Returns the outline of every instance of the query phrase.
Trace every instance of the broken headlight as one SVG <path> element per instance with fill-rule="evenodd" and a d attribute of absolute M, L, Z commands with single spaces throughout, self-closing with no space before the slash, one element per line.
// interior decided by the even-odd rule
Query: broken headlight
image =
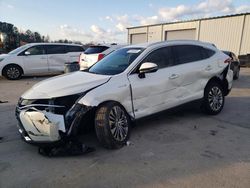
<path fill-rule="evenodd" d="M 60 114 L 65 115 L 68 110 L 75 104 L 78 99 L 85 95 L 85 93 L 79 93 L 81 94 L 77 94 L 66 96 L 48 99 L 35 99 L 29 100 L 31 99 L 26 99 L 20 98 L 18 102 L 18 107 L 20 108 L 33 107 L 39 110 L 43 111 L 43 110 L 52 112 L 56 114 Z"/>

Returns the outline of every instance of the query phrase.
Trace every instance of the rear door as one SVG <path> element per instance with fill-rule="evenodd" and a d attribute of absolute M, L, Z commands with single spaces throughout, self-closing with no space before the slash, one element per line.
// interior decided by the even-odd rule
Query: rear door
<path fill-rule="evenodd" d="M 33 46 L 27 49 L 17 56 L 21 56 L 25 67 L 25 71 L 24 69 L 25 74 L 41 74 L 48 73 L 49 69 L 48 68 L 48 58 L 45 49 L 44 45 L 36 45 L 38 46 Z M 25 55 L 25 51 L 29 53 L 29 55 Z"/>
<path fill-rule="evenodd" d="M 217 68 L 214 67 L 216 59 L 210 58 L 214 53 L 212 50 L 206 49 L 204 47 L 196 45 L 177 45 L 172 47 L 174 56 L 174 65 L 175 69 L 172 72 L 172 76 L 169 78 L 178 85 L 178 89 L 176 93 L 176 98 L 181 103 L 186 102 L 200 98 L 203 96 L 204 88 L 207 82 L 211 77 L 213 70 Z"/>
<path fill-rule="evenodd" d="M 173 63 L 172 48 L 170 47 L 164 47 L 155 50 L 148 55 L 140 64 L 136 69 L 134 73 L 130 74 L 128 78 L 131 84 L 134 109 L 135 114 L 136 118 L 138 118 L 172 107 L 176 102 L 176 97 L 175 99 L 177 85 L 169 78 L 172 74 L 174 67 L 172 66 L 174 62 Z M 140 65 L 145 62 L 151 62 L 157 64 L 158 68 L 157 72 L 151 73 L 146 73 L 144 78 L 138 78 L 138 72 Z"/>
<path fill-rule="evenodd" d="M 67 53 L 66 55 L 66 49 L 65 45 L 58 45 L 54 44 L 56 45 L 46 45 L 46 49 L 48 56 L 49 72 L 53 73 L 57 73 L 65 71 L 64 70 L 64 64 L 70 61 L 69 60 Z"/>

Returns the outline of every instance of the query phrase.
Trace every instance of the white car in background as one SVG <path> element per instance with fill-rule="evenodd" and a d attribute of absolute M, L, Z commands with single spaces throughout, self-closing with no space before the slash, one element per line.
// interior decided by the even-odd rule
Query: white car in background
<path fill-rule="evenodd" d="M 0 55 L 0 76 L 3 76 L 11 80 L 15 80 L 21 78 L 22 75 L 37 75 L 51 73 L 64 73 L 64 64 L 70 62 L 78 62 L 78 60 L 80 53 L 84 52 L 84 48 L 80 45 L 74 44 L 52 43 L 31 43 L 20 47 L 14 50 L 7 54 Z"/>
<path fill-rule="evenodd" d="M 93 45 L 86 49 L 87 50 L 80 54 L 79 61 L 80 69 L 82 70 L 86 69 L 90 67 L 98 61 L 102 59 L 103 57 L 108 55 L 109 54 L 118 49 L 125 46 L 126 45 L 108 44 L 100 44 L 98 45 Z"/>
<path fill-rule="evenodd" d="M 98 139 L 103 146 L 114 149 L 121 147 L 125 144 L 129 137 L 131 129 L 131 121 L 189 102 L 197 100 L 201 101 L 202 109 L 209 114 L 216 115 L 223 109 L 225 97 L 230 91 L 232 87 L 233 72 L 230 68 L 231 59 L 225 54 L 209 43 L 205 43 L 197 41 L 165 41 L 163 42 L 133 45 L 125 47 L 115 51 L 98 62 L 86 70 L 51 78 L 43 81 L 35 85 L 29 90 L 21 96 L 17 105 L 16 112 L 16 116 L 19 123 L 19 131 L 27 142 L 40 144 L 45 143 L 51 144 L 66 139 L 76 137 L 80 127 L 91 125 L 95 126 L 96 134 Z"/>

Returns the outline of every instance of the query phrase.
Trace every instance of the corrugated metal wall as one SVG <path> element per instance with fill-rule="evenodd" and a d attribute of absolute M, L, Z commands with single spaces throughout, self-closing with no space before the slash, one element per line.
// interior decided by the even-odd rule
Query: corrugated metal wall
<path fill-rule="evenodd" d="M 246 15 L 245 17 L 245 21 L 244 28 L 242 36 L 242 42 L 240 50 L 240 54 L 250 54 L 250 15 Z"/>
<path fill-rule="evenodd" d="M 152 26 L 148 28 L 148 42 L 154 42 L 161 41 L 162 39 L 162 31 L 161 33 L 162 29 L 162 26 L 160 25 L 158 26 Z"/>
<path fill-rule="evenodd" d="M 147 35 L 144 42 L 153 42 L 162 41 L 166 39 L 166 33 L 169 31 L 177 31 L 190 29 L 195 30 L 195 39 L 198 40 L 214 43 L 218 48 L 225 50 L 233 51 L 235 54 L 240 55 L 250 53 L 250 15 L 249 13 L 243 14 L 235 16 L 222 17 L 220 18 L 204 19 L 193 21 L 182 22 L 176 23 L 171 23 L 149 26 L 140 27 L 134 28 L 128 28 L 128 41 L 131 45 L 132 41 L 132 35 L 142 33 Z"/>
<path fill-rule="evenodd" d="M 240 16 L 236 17 L 228 17 L 219 19 L 203 20 L 201 21 L 200 30 L 200 35 L 199 40 L 214 43 L 219 49 L 232 51 L 233 52 L 237 54 L 239 53 L 240 42 L 241 38 L 243 21 L 244 16 Z"/>

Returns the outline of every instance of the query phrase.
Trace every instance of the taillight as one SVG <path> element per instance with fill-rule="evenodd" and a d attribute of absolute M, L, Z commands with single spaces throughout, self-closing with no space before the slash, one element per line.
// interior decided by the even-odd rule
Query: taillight
<path fill-rule="evenodd" d="M 97 61 L 99 61 L 106 55 L 103 54 L 99 54 L 98 57 Z"/>
<path fill-rule="evenodd" d="M 225 60 L 224 63 L 228 63 L 228 64 L 232 62 L 232 60 L 233 59 L 229 58 Z"/>

